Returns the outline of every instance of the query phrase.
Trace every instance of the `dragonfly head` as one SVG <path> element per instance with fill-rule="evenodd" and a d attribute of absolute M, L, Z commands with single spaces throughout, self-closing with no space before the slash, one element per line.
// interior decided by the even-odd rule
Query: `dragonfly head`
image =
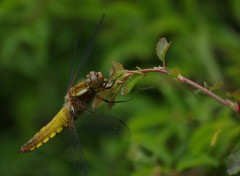
<path fill-rule="evenodd" d="M 103 87 L 104 79 L 104 78 L 101 72 L 98 72 L 92 71 L 87 75 L 87 79 L 85 81 L 85 85 L 91 89 L 94 90 L 98 90 L 102 88 Z"/>

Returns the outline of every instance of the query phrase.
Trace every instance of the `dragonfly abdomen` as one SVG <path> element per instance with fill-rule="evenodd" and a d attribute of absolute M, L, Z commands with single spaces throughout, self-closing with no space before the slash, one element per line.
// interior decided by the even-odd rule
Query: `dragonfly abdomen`
<path fill-rule="evenodd" d="M 69 127 L 69 115 L 67 110 L 63 107 L 53 119 L 38 132 L 25 144 L 21 147 L 20 152 L 27 152 L 35 150 L 35 149 L 40 147 L 45 143 L 49 141 L 49 139 L 53 138 L 56 134 L 61 132 L 65 127 Z"/>

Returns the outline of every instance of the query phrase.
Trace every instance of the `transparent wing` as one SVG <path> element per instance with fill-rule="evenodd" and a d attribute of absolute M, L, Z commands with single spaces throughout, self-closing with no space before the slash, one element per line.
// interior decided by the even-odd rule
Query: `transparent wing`
<path fill-rule="evenodd" d="M 81 133 L 85 139 L 92 139 L 96 140 L 97 139 L 96 135 L 98 136 L 102 135 L 107 136 L 112 136 L 116 137 L 116 136 L 124 134 L 125 135 L 129 138 L 131 134 L 129 127 L 122 121 L 118 119 L 100 112 L 93 109 L 85 103 L 81 102 L 83 106 L 85 105 L 86 111 L 83 113 L 76 114 L 77 120 L 81 125 L 81 127 L 78 131 L 81 131 Z M 79 175 L 83 176 L 87 176 L 88 172 L 87 163 L 83 153 L 82 147 L 78 136 L 78 133 L 75 126 L 75 124 L 72 119 L 70 123 L 70 127 L 68 130 L 68 154 L 70 162 L 72 163 L 74 167 L 78 174 Z"/>
<path fill-rule="evenodd" d="M 113 136 L 115 137 L 121 135 L 123 135 L 125 139 L 125 137 L 129 138 L 131 137 L 131 133 L 130 129 L 127 125 L 126 123 L 125 123 L 121 120 L 114 117 L 98 111 L 86 105 L 86 109 L 85 113 L 78 116 L 80 123 L 82 123 L 81 127 L 88 132 L 92 131 L 98 134 L 99 135 L 109 136 Z M 84 102 L 81 103 L 84 104 Z"/>
<path fill-rule="evenodd" d="M 68 130 L 68 152 L 69 160 L 73 165 L 78 175 L 83 176 L 87 176 L 88 172 L 87 165 L 80 142 L 77 131 L 75 127 L 74 122 L 72 122 L 71 126 Z"/>

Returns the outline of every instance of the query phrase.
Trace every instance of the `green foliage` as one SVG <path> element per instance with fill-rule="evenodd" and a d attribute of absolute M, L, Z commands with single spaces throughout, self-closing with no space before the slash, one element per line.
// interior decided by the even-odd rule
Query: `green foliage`
<path fill-rule="evenodd" d="M 1 116 L 0 175 L 14 176 L 19 175 L 74 175 L 74 169 L 67 164 L 65 155 L 66 147 L 66 135 L 62 133 L 37 151 L 21 155 L 16 153 L 21 145 L 55 115 L 62 106 L 68 83 L 74 49 L 74 42 L 78 39 L 78 45 L 76 61 L 80 58 L 96 23 L 103 13 L 106 13 L 106 18 L 89 59 L 80 70 L 79 79 L 83 78 L 89 70 L 108 72 L 112 60 L 122 63 L 125 69 L 134 69 L 136 65 L 145 68 L 158 66 L 159 62 L 156 58 L 154 48 L 159 38 L 165 37 L 174 43 L 168 53 L 167 67 L 181 69 L 181 74 L 185 75 L 199 83 L 207 82 L 215 88 L 220 86 L 217 82 L 224 82 L 224 89 L 231 92 L 239 87 L 240 36 L 239 31 L 240 14 L 238 0 L 222 1 L 186 1 L 176 2 L 166 0 L 160 1 L 104 1 L 100 0 L 88 1 L 65 0 L 61 1 L 25 1 L 3 0 L 0 4 L 0 22 L 1 26 L 0 35 L 0 86 Z M 152 73 L 140 80 L 142 75 L 138 75 L 129 82 L 126 90 L 139 93 L 133 94 L 133 100 L 123 103 L 116 103 L 113 109 L 105 112 L 126 121 L 132 132 L 132 138 L 124 140 L 114 140 L 97 137 L 93 135 L 87 139 L 87 134 L 81 131 L 80 137 L 89 167 L 90 175 L 155 175 L 226 175 L 226 166 L 225 162 L 233 146 L 239 143 L 239 117 L 210 98 L 202 95 L 194 94 L 194 91 L 163 75 Z M 230 155 L 229 174 L 237 171 L 238 152 Z M 178 76 L 179 71 L 172 69 L 172 77 Z M 137 81 L 136 89 L 130 90 Z M 165 59 L 164 52 L 160 52 L 161 57 Z M 114 97 L 116 101 L 123 97 Z"/>
<path fill-rule="evenodd" d="M 204 83 L 204 87 L 209 90 L 212 91 L 216 90 L 222 87 L 223 83 L 224 82 L 218 82 L 213 85 L 214 86 L 209 86 L 205 81 Z"/>
<path fill-rule="evenodd" d="M 231 97 L 235 98 L 236 100 L 240 100 L 240 89 L 239 89 L 235 90 L 235 91 L 231 93 Z"/>
<path fill-rule="evenodd" d="M 223 83 L 224 82 L 218 82 L 214 84 L 210 89 L 211 91 L 216 90 L 222 87 Z"/>
<path fill-rule="evenodd" d="M 174 68 L 170 70 L 170 75 L 175 78 L 177 78 L 179 76 L 180 72 L 181 71 L 177 68 Z"/>
<path fill-rule="evenodd" d="M 125 83 L 124 84 L 124 85 L 121 90 L 121 94 L 123 95 L 127 95 L 133 88 L 144 76 L 144 74 L 138 73 L 140 74 L 136 74 L 127 79 Z"/>

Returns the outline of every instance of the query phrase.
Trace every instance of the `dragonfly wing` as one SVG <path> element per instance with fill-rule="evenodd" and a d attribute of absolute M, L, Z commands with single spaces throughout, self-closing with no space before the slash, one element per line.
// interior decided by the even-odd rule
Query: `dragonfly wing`
<path fill-rule="evenodd" d="M 78 175 L 85 176 L 87 176 L 88 172 L 87 163 L 85 158 L 83 152 L 78 135 L 77 131 L 75 127 L 74 122 L 72 122 L 72 124 L 70 128 L 68 130 L 68 152 L 69 160 L 73 165 L 75 169 L 76 170 Z"/>
<path fill-rule="evenodd" d="M 97 133 L 102 133 L 106 132 L 107 134 L 115 136 L 116 135 L 124 135 L 124 137 L 130 138 L 131 136 L 131 131 L 127 124 L 125 123 L 121 120 L 114 117 L 98 111 L 86 105 L 86 110 L 83 116 L 78 117 L 85 119 L 81 121 L 82 122 L 88 127 L 90 126 L 91 129 Z M 84 121 L 86 122 L 84 123 L 83 121 Z"/>
<path fill-rule="evenodd" d="M 102 126 L 100 125 L 99 128 L 104 129 L 107 131 L 109 131 L 114 134 L 111 135 L 124 135 L 128 137 L 126 138 L 130 138 L 131 136 L 131 131 L 129 127 L 128 127 L 126 123 L 125 123 L 121 120 L 112 116 L 106 115 L 108 114 L 101 113 L 97 111 L 92 109 L 91 111 L 89 110 L 88 112 L 93 119 L 94 117 L 94 121 L 99 121 L 99 124 L 103 124 L 102 125 Z"/>
<path fill-rule="evenodd" d="M 88 172 L 87 163 L 83 153 L 82 146 L 81 146 L 77 131 L 73 119 L 77 119 L 81 122 L 81 126 L 85 129 L 82 131 L 88 135 L 89 130 L 94 131 L 97 135 L 101 134 L 114 135 L 114 136 L 119 135 L 123 133 L 130 137 L 131 133 L 129 127 L 122 121 L 118 119 L 113 117 L 97 111 L 92 108 L 86 103 L 82 101 L 81 104 L 85 107 L 85 111 L 80 113 L 76 113 L 69 121 L 68 138 L 68 153 L 70 162 L 72 163 L 75 169 L 79 175 L 87 176 Z"/>

